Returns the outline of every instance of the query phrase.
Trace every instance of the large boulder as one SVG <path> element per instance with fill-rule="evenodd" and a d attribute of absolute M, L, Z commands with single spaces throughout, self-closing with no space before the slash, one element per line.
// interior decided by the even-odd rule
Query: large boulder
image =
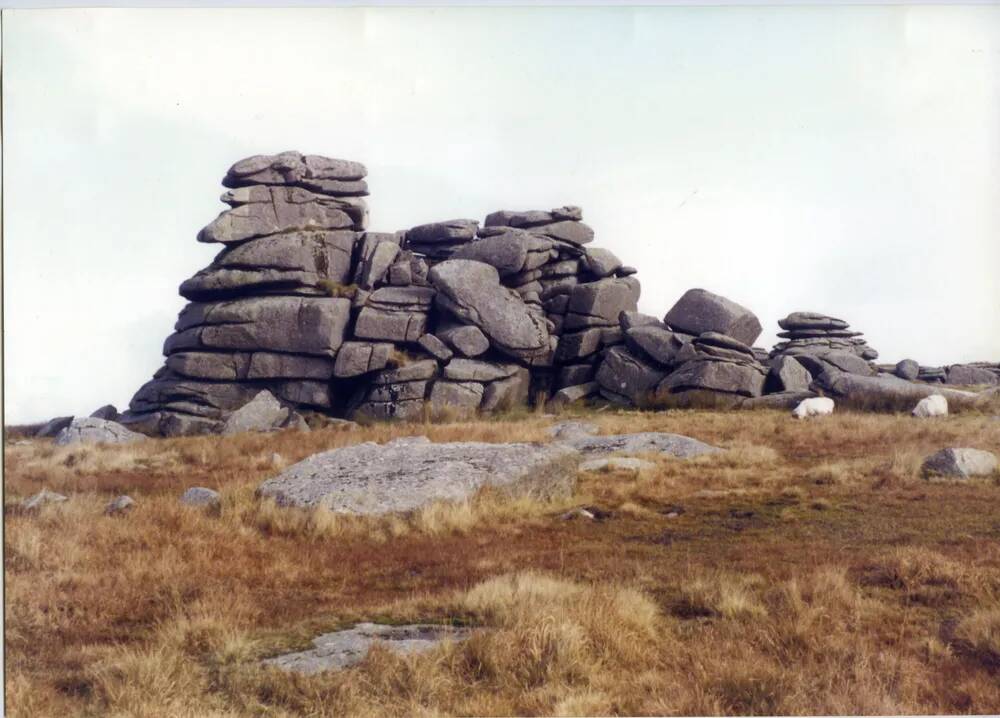
<path fill-rule="evenodd" d="M 435 444 L 421 437 L 397 440 L 381 446 L 370 442 L 315 454 L 260 485 L 258 494 L 283 506 L 313 507 L 322 506 L 339 513 L 370 514 L 410 511 L 437 500 L 465 501 L 483 486 L 492 486 L 510 494 L 546 497 L 567 495 L 572 489 L 579 453 L 567 447 L 524 444 L 450 443 Z"/>
<path fill-rule="evenodd" d="M 335 298 L 269 296 L 211 303 L 191 303 L 181 312 L 175 327 L 176 333 L 167 339 L 163 352 L 168 355 L 178 351 L 203 349 L 224 350 L 266 350 L 279 352 L 333 356 L 341 345 L 350 316 L 351 303 L 348 299 Z"/>
<path fill-rule="evenodd" d="M 918 380 L 920 369 L 918 362 L 912 359 L 904 359 L 897 363 L 894 368 L 894 374 L 900 378 L 909 381 Z"/>
<path fill-rule="evenodd" d="M 301 185 L 315 191 L 337 194 L 367 194 L 367 189 L 361 181 L 367 174 L 365 166 L 358 162 L 324 157 L 317 155 L 307 155 L 294 151 L 288 151 L 273 155 L 256 155 L 240 160 L 231 166 L 222 182 L 224 186 L 232 188 L 258 184 L 275 185 Z"/>
<path fill-rule="evenodd" d="M 147 439 L 144 435 L 134 432 L 115 422 L 101 419 L 88 417 L 89 418 L 76 418 L 55 437 L 55 445 L 67 445 L 79 443 L 94 444 L 98 443 L 115 444 L 130 443 Z"/>
<path fill-rule="evenodd" d="M 367 211 L 364 201 L 356 198 L 336 198 L 295 187 L 257 185 L 233 189 L 223 195 L 222 200 L 231 206 L 199 232 L 197 238 L 201 242 L 230 244 L 264 236 L 300 230 L 364 229 L 367 223 Z"/>
<path fill-rule="evenodd" d="M 859 403 L 885 407 L 891 409 L 900 409 L 930 395 L 937 394 L 944 396 L 952 407 L 964 407 L 973 405 L 977 397 L 976 393 L 957 390 L 945 389 L 941 387 L 905 381 L 893 375 L 863 376 L 835 370 L 826 370 L 813 383 L 812 387 L 835 397 L 846 398 Z"/>
<path fill-rule="evenodd" d="M 762 327 L 757 317 L 748 309 L 728 299 L 705 290 L 696 288 L 688 290 L 669 311 L 663 321 L 674 330 L 696 335 L 706 332 L 716 332 L 730 336 L 748 346 L 752 345 L 762 332 Z"/>
<path fill-rule="evenodd" d="M 451 256 L 455 259 L 468 259 L 483 262 L 496 268 L 500 276 L 504 277 L 534 270 L 540 267 L 549 260 L 553 242 L 545 238 L 538 237 L 528 232 L 513 230 L 504 234 L 493 237 L 484 238 L 461 246 Z"/>
<path fill-rule="evenodd" d="M 182 351 L 169 355 L 166 359 L 167 368 L 179 375 L 190 378 L 219 381 L 232 381 L 278 379 L 308 379 L 325 380 L 332 376 L 334 363 L 329 357 L 292 354 L 277 352 L 233 352 Z"/>
<path fill-rule="evenodd" d="M 64 416 L 51 419 L 40 427 L 34 435 L 38 438 L 51 438 L 56 436 L 72 422 L 74 418 L 73 416 Z"/>
<path fill-rule="evenodd" d="M 619 326 L 619 316 L 624 311 L 635 311 L 640 292 L 640 284 L 634 276 L 623 278 L 609 278 L 573 286 L 571 290 L 564 327 L 568 330 L 579 329 L 597 326 L 614 327 Z"/>
<path fill-rule="evenodd" d="M 810 372 L 795 358 L 791 356 L 779 356 L 772 362 L 767 382 L 768 390 L 778 392 L 801 392 L 808 391 L 812 378 Z"/>
<path fill-rule="evenodd" d="M 248 432 L 265 432 L 277 430 L 284 427 L 289 421 L 292 416 L 292 412 L 280 402 L 269 392 L 265 390 L 258 393 L 252 400 L 229 415 L 222 426 L 221 434 L 234 434 Z"/>
<path fill-rule="evenodd" d="M 234 246 L 220 253 L 208 268 L 202 270 L 180 285 L 180 295 L 196 301 L 229 297 L 250 293 L 275 293 L 309 295 L 324 295 L 328 292 L 325 283 L 346 284 L 350 278 L 353 250 L 358 234 L 352 231 L 303 231 L 263 237 Z"/>
<path fill-rule="evenodd" d="M 679 360 L 678 354 L 685 345 L 691 343 L 695 337 L 690 335 L 672 331 L 662 326 L 658 319 L 653 322 L 629 326 L 624 333 L 626 346 L 635 354 L 649 358 L 659 365 L 669 368 L 675 366 Z M 629 314 L 623 311 L 623 315 Z"/>
<path fill-rule="evenodd" d="M 706 390 L 749 397 L 759 397 L 763 392 L 767 372 L 756 362 L 736 362 L 707 357 L 701 357 L 687 362 L 669 374 L 656 388 L 656 396 L 661 399 L 670 394 L 692 390 Z"/>
<path fill-rule="evenodd" d="M 990 370 L 980 367 L 969 365 L 954 365 L 947 368 L 946 383 L 954 385 L 996 385 L 1000 382 L 1000 378 Z"/>
<path fill-rule="evenodd" d="M 613 347 L 605 353 L 604 359 L 597 371 L 596 380 L 600 387 L 602 395 L 609 400 L 621 403 L 629 403 L 639 406 L 645 405 L 652 398 L 657 386 L 664 378 L 666 372 L 636 356 L 624 347 Z"/>
<path fill-rule="evenodd" d="M 434 266 L 429 273 L 429 279 L 438 291 L 436 299 L 438 306 L 454 315 L 461 322 L 477 326 L 487 337 L 494 348 L 510 356 L 529 362 L 551 351 L 548 329 L 543 318 L 532 313 L 516 293 L 501 285 L 496 268 L 474 260 L 454 259 L 444 261 Z"/>
<path fill-rule="evenodd" d="M 963 479 L 994 475 L 998 470 L 998 459 L 992 452 L 971 448 L 947 448 L 939 451 L 925 459 L 921 467 L 921 472 L 924 477 L 942 476 Z"/>

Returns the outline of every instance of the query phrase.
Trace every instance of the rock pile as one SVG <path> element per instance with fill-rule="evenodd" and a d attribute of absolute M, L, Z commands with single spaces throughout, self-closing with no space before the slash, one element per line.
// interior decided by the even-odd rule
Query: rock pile
<path fill-rule="evenodd" d="M 198 233 L 198 241 L 223 245 L 214 261 L 179 286 L 188 301 L 164 345 L 165 364 L 135 395 L 119 421 L 137 432 L 166 435 L 305 427 L 308 413 L 368 420 L 412 419 L 497 410 L 542 399 L 555 408 L 589 397 L 633 406 L 692 403 L 704 396 L 717 404 L 783 406 L 823 389 L 840 396 L 856 390 L 900 391 L 896 384 L 884 386 L 872 362 L 878 355 L 844 320 L 811 312 L 794 312 L 780 322 L 782 341 L 769 352 L 753 345 L 763 329 L 751 310 L 704 289 L 687 290 L 662 319 L 637 312 L 640 288 L 635 272 L 607 250 L 591 246 L 595 234 L 579 207 L 493 212 L 483 220 L 458 219 L 429 223 L 392 233 L 368 231 L 366 168 L 357 162 L 286 152 L 247 158 L 234 164 L 223 178 L 225 211 Z M 949 383 L 996 383 L 1000 374 L 998 365 L 968 365 L 940 371 Z M 892 369 L 910 379 L 932 378 L 916 361 Z M 43 430 L 53 436 L 71 421 L 65 416 Z M 844 382 L 843 375 L 876 382 Z"/>

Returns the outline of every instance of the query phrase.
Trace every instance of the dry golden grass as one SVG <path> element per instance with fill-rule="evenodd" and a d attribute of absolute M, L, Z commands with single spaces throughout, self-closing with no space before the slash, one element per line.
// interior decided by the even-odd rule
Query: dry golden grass
<path fill-rule="evenodd" d="M 920 458 L 945 445 L 974 446 L 1000 452 L 1000 422 L 975 412 L 928 423 L 901 416 L 846 414 L 799 423 L 778 412 L 604 412 L 585 415 L 607 433 L 659 430 L 687 434 L 730 450 L 685 462 L 649 456 L 653 469 L 583 473 L 574 497 L 551 504 L 484 493 L 465 503 L 435 503 L 409 516 L 365 518 L 281 509 L 253 497 L 259 482 L 318 450 L 421 433 L 436 441 L 545 441 L 550 419 L 528 411 L 480 421 L 317 430 L 313 432 L 174 439 L 124 447 L 58 448 L 44 441 L 5 446 L 6 707 L 14 716 L 283 716 L 532 714 L 536 715 L 1000 712 L 1000 483 L 997 478 L 959 483 L 926 482 L 917 476 Z M 457 622 L 476 628 L 470 640 L 404 658 L 376 648 L 354 669 L 306 678 L 260 666 L 259 658 L 305 647 L 314 635 L 358 620 Z M 179 493 L 194 484 L 217 488 L 224 500 L 216 515 L 178 505 Z M 18 500 L 45 487 L 71 497 L 30 516 L 15 511 Z M 117 493 L 129 493 L 139 504 L 125 517 L 104 517 L 103 505 Z M 598 521 L 560 518 L 577 505 L 597 510 Z"/>

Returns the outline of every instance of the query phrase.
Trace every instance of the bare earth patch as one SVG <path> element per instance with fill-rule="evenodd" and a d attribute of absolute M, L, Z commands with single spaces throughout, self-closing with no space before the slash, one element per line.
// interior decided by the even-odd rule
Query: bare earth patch
<path fill-rule="evenodd" d="M 610 411 L 558 417 L 595 422 L 602 435 L 654 431 L 682 434 L 726 451 L 687 459 L 640 453 L 650 467 L 582 472 L 574 495 L 546 501 L 482 491 L 468 502 L 432 504 L 406 515 L 355 517 L 320 509 L 285 509 L 253 495 L 260 483 L 315 452 L 365 442 L 426 434 L 432 441 L 550 442 L 551 418 L 525 413 L 492 420 L 160 440 L 124 446 L 55 447 L 49 440 L 5 445 L 6 708 L 13 716 L 144 716 L 580 714 L 1000 713 L 1000 478 L 929 482 L 919 477 L 921 459 L 945 446 L 968 446 L 1000 453 L 1000 421 L 974 411 L 939 421 L 845 412 L 813 421 L 793 421 L 785 412 Z M 353 668 L 301 677 L 261 663 L 269 657 L 310 648 L 315 637 L 360 623 L 449 625 L 467 629 L 468 638 L 403 656 L 377 645 Z M 192 485 L 220 491 L 221 511 L 182 507 L 177 498 Z M 70 498 L 29 515 L 15 510 L 19 501 L 45 487 Z M 106 502 L 123 493 L 137 501 L 124 516 L 103 516 Z M 583 506 L 592 518 L 563 518 Z"/>

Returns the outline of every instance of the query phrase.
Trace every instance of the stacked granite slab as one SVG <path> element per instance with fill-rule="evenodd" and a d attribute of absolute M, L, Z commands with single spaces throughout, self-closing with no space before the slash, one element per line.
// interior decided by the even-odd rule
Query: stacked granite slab
<path fill-rule="evenodd" d="M 334 406 L 329 387 L 335 360 L 351 322 L 351 300 L 332 291 L 350 282 L 356 245 L 367 224 L 365 169 L 360 163 L 287 152 L 276 155 L 251 157 L 234 164 L 224 178 L 222 201 L 230 206 L 198 234 L 198 241 L 224 246 L 209 266 L 181 284 L 180 294 L 192 302 L 181 311 L 172 334 L 164 343 L 165 365 L 136 394 L 121 421 L 150 433 L 193 433 L 219 429 L 227 416 L 265 389 L 290 405 L 327 411 Z"/>
<path fill-rule="evenodd" d="M 761 332 L 760 322 L 751 311 L 725 298 L 703 289 L 691 289 L 683 295 L 662 320 L 633 312 L 621 312 L 618 324 L 624 338 L 624 346 L 613 347 L 604 354 L 596 375 L 600 395 L 612 402 L 641 406 L 676 401 L 687 401 L 710 394 L 715 398 L 737 403 L 744 398 L 760 396 L 763 392 L 766 370 L 751 346 Z"/>

